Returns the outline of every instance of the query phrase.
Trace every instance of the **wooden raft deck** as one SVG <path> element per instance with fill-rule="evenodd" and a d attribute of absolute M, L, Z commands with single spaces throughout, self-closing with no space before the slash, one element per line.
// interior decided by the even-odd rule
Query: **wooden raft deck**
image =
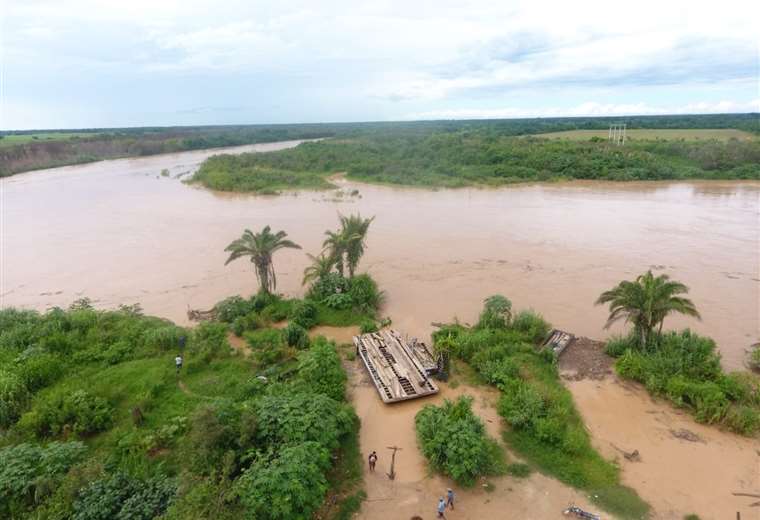
<path fill-rule="evenodd" d="M 388 403 L 417 398 L 437 393 L 439 388 L 429 377 L 426 369 L 416 354 L 418 349 L 408 345 L 398 332 L 391 330 L 385 330 L 375 333 L 365 334 L 352 338 L 358 354 L 362 360 L 383 402 Z"/>

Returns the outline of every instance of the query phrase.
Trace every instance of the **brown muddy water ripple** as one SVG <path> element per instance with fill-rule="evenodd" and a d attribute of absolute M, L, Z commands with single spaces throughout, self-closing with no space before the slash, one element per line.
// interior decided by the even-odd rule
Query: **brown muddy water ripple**
<path fill-rule="evenodd" d="M 364 185 L 339 180 L 344 193 L 356 187 L 362 197 L 335 197 L 333 192 L 304 192 L 276 197 L 216 193 L 182 183 L 204 158 L 220 151 L 211 150 L 93 163 L 17 175 L 0 181 L 0 305 L 45 309 L 86 295 L 104 308 L 140 302 L 146 312 L 186 323 L 187 308 L 206 308 L 227 295 L 252 293 L 256 282 L 249 264 L 242 260 L 225 267 L 224 247 L 247 227 L 255 230 L 267 225 L 284 230 L 309 253 L 318 253 L 325 230 L 336 226 L 338 212 L 375 215 L 362 268 L 369 271 L 387 293 L 385 311 L 399 329 L 418 336 L 429 335 L 432 323 L 452 319 L 473 322 L 484 298 L 497 292 L 509 296 L 518 308 L 532 307 L 543 313 L 555 326 L 586 336 L 604 338 L 605 309 L 592 305 L 599 293 L 650 268 L 685 282 L 704 319 L 670 318 L 665 327 L 690 327 L 717 339 L 727 368 L 741 368 L 746 348 L 760 339 L 760 182 L 601 183 L 581 182 L 516 186 L 499 189 L 428 190 Z M 275 257 L 280 292 L 302 294 L 301 274 L 308 261 L 303 251 L 285 250 Z M 238 147 L 232 151 L 276 149 L 296 145 L 297 141 Z"/>

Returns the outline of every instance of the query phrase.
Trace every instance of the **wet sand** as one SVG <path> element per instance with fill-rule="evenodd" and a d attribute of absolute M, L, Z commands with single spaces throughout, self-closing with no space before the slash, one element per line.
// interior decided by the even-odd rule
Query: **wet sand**
<path fill-rule="evenodd" d="M 600 381 L 586 380 L 566 382 L 590 432 L 594 445 L 606 458 L 618 460 L 622 467 L 622 482 L 635 489 L 653 508 L 653 520 L 681 520 L 686 514 L 695 513 L 702 519 L 734 519 L 739 511 L 742 519 L 760 519 L 760 510 L 749 506 L 758 499 L 732 496 L 734 492 L 760 494 L 760 441 L 739 436 L 697 423 L 685 412 L 674 408 L 665 402 L 652 399 L 641 385 L 620 382 L 617 378 L 609 377 Z M 620 451 L 639 451 L 641 460 L 637 462 L 627 461 Z M 673 432 L 683 434 L 692 440 L 676 437 Z"/>
<path fill-rule="evenodd" d="M 687 284 L 704 321 L 676 317 L 665 322 L 670 327 L 690 326 L 717 339 L 727 368 L 741 368 L 745 349 L 760 338 L 760 236 L 760 182 L 636 183 L 632 184 L 584 183 L 515 186 L 501 189 L 424 190 L 341 183 L 346 191 L 357 187 L 362 196 L 336 198 L 332 192 L 306 192 L 278 197 L 215 193 L 181 183 L 205 157 L 219 150 L 109 161 L 23 174 L 0 180 L 1 228 L 0 305 L 42 309 L 86 296 L 105 308 L 139 301 L 146 311 L 186 324 L 187 307 L 204 308 L 233 293 L 251 294 L 257 284 L 248 262 L 240 261 L 225 267 L 224 247 L 247 227 L 257 230 L 268 224 L 286 231 L 305 251 L 279 251 L 275 259 L 280 292 L 301 294 L 301 274 L 308 261 L 304 252 L 318 253 L 325 229 L 337 227 L 337 212 L 375 215 L 361 269 L 370 271 L 387 294 L 386 308 L 396 328 L 423 338 L 433 330 L 429 323 L 458 317 L 466 322 L 475 319 L 484 297 L 498 292 L 509 296 L 517 306 L 538 308 L 554 325 L 588 337 L 604 338 L 605 309 L 592 304 L 600 292 L 649 268 L 671 275 Z M 240 149 L 270 150 L 297 144 L 293 142 L 247 146 Z M 170 177 L 159 174 L 166 167 Z"/>

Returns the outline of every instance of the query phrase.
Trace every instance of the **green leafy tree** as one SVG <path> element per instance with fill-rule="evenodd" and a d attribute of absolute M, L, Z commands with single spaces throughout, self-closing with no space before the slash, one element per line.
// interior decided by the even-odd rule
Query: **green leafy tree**
<path fill-rule="evenodd" d="M 242 236 L 228 245 L 225 249 L 230 255 L 225 264 L 242 257 L 249 256 L 254 266 L 261 292 L 272 293 L 276 288 L 276 276 L 273 265 L 273 254 L 280 249 L 287 248 L 300 249 L 301 246 L 285 238 L 288 234 L 282 230 L 272 234 L 270 226 L 266 226 L 260 233 L 254 233 L 248 229 L 243 232 Z"/>
<path fill-rule="evenodd" d="M 312 282 L 325 278 L 332 270 L 335 265 L 335 260 L 331 255 L 329 256 L 323 252 L 318 257 L 307 253 L 307 255 L 312 262 L 304 271 L 304 275 L 302 285 L 306 285 Z"/>
<path fill-rule="evenodd" d="M 602 293 L 596 301 L 596 305 L 609 304 L 609 315 L 605 328 L 622 319 L 633 324 L 635 334 L 638 339 L 640 347 L 644 348 L 650 344 L 653 332 L 656 327 L 658 339 L 660 337 L 664 320 L 669 314 L 678 313 L 700 319 L 700 315 L 692 301 L 680 295 L 688 293 L 688 287 L 682 283 L 672 280 L 666 275 L 653 276 L 651 270 L 639 276 L 633 281 L 621 281 L 616 287 Z"/>

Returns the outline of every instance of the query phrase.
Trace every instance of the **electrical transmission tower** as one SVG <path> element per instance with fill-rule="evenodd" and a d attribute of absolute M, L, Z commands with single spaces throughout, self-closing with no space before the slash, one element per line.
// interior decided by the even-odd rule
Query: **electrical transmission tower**
<path fill-rule="evenodd" d="M 617 145 L 624 145 L 626 141 L 627 137 L 626 130 L 626 123 L 617 123 L 613 124 L 610 124 L 608 136 L 608 141 Z"/>

